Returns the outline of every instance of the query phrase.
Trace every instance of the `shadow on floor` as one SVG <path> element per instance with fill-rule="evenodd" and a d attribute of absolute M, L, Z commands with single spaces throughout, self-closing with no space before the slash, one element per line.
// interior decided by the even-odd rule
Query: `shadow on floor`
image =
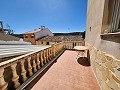
<path fill-rule="evenodd" d="M 90 62 L 89 62 L 88 58 L 84 57 L 79 57 L 77 60 L 78 63 L 83 66 L 90 66 Z"/>

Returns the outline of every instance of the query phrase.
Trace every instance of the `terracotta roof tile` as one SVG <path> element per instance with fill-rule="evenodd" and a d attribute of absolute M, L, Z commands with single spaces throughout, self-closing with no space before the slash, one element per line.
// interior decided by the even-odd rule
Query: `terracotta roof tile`
<path fill-rule="evenodd" d="M 84 39 L 79 35 L 73 35 L 75 36 L 71 35 L 67 35 L 69 36 L 47 36 L 40 39 L 38 40 L 43 41 L 54 41 L 58 42 L 65 41 L 79 41 Z"/>
<path fill-rule="evenodd" d="M 10 35 L 2 33 L 0 33 L 0 40 L 7 41 L 19 41 L 20 39 L 20 38 Z"/>

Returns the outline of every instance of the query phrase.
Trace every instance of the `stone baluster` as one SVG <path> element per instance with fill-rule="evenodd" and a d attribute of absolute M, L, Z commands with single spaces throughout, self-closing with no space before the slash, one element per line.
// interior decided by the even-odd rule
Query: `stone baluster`
<path fill-rule="evenodd" d="M 43 54 L 44 60 L 45 65 L 46 63 L 46 49 L 44 49 Z"/>
<path fill-rule="evenodd" d="M 23 60 L 20 62 L 21 66 L 21 70 L 22 80 L 25 81 L 27 80 L 26 73 L 26 71 L 24 65 L 25 60 Z"/>
<path fill-rule="evenodd" d="M 55 46 L 56 45 L 52 44 L 52 54 L 54 58 L 55 56 Z"/>
<path fill-rule="evenodd" d="M 40 52 L 41 56 L 40 55 L 41 58 L 41 66 L 44 66 L 43 61 L 43 51 Z"/>
<path fill-rule="evenodd" d="M 78 43 L 79 42 L 76 42 L 77 46 L 79 46 Z"/>
<path fill-rule="evenodd" d="M 14 82 L 14 86 L 16 89 L 19 85 L 20 86 L 19 80 L 18 82 L 19 76 L 17 74 L 16 69 L 17 63 L 16 63 L 12 65 L 11 64 L 12 73 L 13 77 L 12 78 L 13 84 Z"/>
<path fill-rule="evenodd" d="M 65 47 L 67 50 L 67 43 L 66 41 Z"/>
<path fill-rule="evenodd" d="M 49 48 L 46 49 L 46 54 L 47 62 L 49 62 L 49 50 L 48 52 Z"/>
<path fill-rule="evenodd" d="M 70 49 L 72 49 L 72 45 L 73 46 L 71 41 L 70 44 Z"/>
<path fill-rule="evenodd" d="M 48 57 L 48 61 L 50 61 L 50 49 L 49 47 L 47 53 Z"/>
<path fill-rule="evenodd" d="M 36 67 L 36 63 L 35 60 L 36 56 L 31 57 L 34 59 L 32 59 L 33 61 L 33 71 L 36 72 L 37 71 Z"/>
<path fill-rule="evenodd" d="M 67 49 L 69 49 L 69 43 L 67 41 Z"/>
<path fill-rule="evenodd" d="M 66 50 L 66 42 L 63 42 L 63 45 Z"/>
<path fill-rule="evenodd" d="M 57 47 L 56 46 L 57 50 L 57 54 L 59 51 L 59 43 Z"/>
<path fill-rule="evenodd" d="M 32 76 L 33 75 L 31 63 L 31 57 L 28 57 L 27 61 L 28 63 L 28 67 L 29 75 Z"/>
<path fill-rule="evenodd" d="M 40 69 L 40 58 L 39 60 L 40 56 L 38 52 L 37 55 L 37 68 Z"/>
<path fill-rule="evenodd" d="M 70 49 L 70 43 L 68 41 L 68 49 Z"/>
<path fill-rule="evenodd" d="M 3 72 L 4 74 L 4 68 L 0 67 L 0 90 L 7 90 L 7 88 L 8 84 L 5 82 Z"/>
<path fill-rule="evenodd" d="M 49 50 L 50 55 L 50 59 L 52 59 L 52 47 L 50 47 L 50 52 Z"/>
<path fill-rule="evenodd" d="M 57 48 L 59 47 L 55 45 L 55 53 L 57 53 Z"/>

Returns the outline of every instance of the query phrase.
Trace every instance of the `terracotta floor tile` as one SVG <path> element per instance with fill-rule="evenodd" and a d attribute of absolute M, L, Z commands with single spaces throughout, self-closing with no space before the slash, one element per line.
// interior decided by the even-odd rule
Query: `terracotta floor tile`
<path fill-rule="evenodd" d="M 94 75 L 92 71 L 91 66 L 90 67 L 88 61 L 81 61 L 84 59 L 80 59 L 79 61 L 76 59 L 77 53 L 76 51 L 72 51 L 66 50 L 57 60 L 57 62 L 53 64 L 50 68 L 41 78 L 33 87 L 32 90 L 100 90 L 100 88 Z"/>

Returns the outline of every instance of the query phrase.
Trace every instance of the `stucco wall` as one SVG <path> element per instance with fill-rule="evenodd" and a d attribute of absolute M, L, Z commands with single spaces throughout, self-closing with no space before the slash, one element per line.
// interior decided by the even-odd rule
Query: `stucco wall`
<path fill-rule="evenodd" d="M 34 34 L 24 34 L 24 41 L 31 42 L 34 46 L 36 44 L 35 35 Z M 35 38 L 31 38 L 31 35 L 35 36 L 33 37 Z M 25 36 L 27 35 L 27 39 Z"/>
<path fill-rule="evenodd" d="M 104 28 L 103 24 L 106 26 L 105 23 L 103 23 L 105 18 L 104 15 L 106 13 L 104 8 L 105 0 L 89 0 L 88 1 L 87 17 L 86 30 L 85 45 L 89 48 L 90 56 L 90 61 L 91 65 L 99 83 L 102 90 L 120 90 L 120 71 L 118 70 L 120 67 L 120 43 L 113 40 L 113 41 L 108 39 L 112 37 L 108 37 L 105 39 L 101 38 L 101 34 L 104 34 L 104 32 L 106 28 Z M 119 37 L 117 37 L 117 40 L 120 40 Z M 115 39 L 113 36 L 112 39 Z M 109 0 L 106 0 L 107 1 Z"/>
<path fill-rule="evenodd" d="M 117 59 L 113 56 L 101 51 L 97 49 L 93 46 L 87 43 L 86 42 L 86 46 L 89 48 L 90 58 L 90 62 L 94 72 L 96 76 L 98 81 L 101 88 L 101 90 L 120 90 L 120 73 L 119 73 L 120 71 L 116 70 L 119 69 L 120 65 L 120 60 Z"/>
<path fill-rule="evenodd" d="M 120 59 L 120 43 L 116 42 L 114 42 L 106 40 L 101 39 L 101 36 L 100 36 L 103 31 L 102 28 L 103 19 L 105 18 L 103 18 L 104 6 L 105 0 L 88 0 L 87 16 L 86 31 L 86 36 L 85 41 L 90 44 L 94 46 L 98 49 L 100 49 L 100 50 L 105 52 L 111 55 L 112 55 L 117 58 Z"/>

